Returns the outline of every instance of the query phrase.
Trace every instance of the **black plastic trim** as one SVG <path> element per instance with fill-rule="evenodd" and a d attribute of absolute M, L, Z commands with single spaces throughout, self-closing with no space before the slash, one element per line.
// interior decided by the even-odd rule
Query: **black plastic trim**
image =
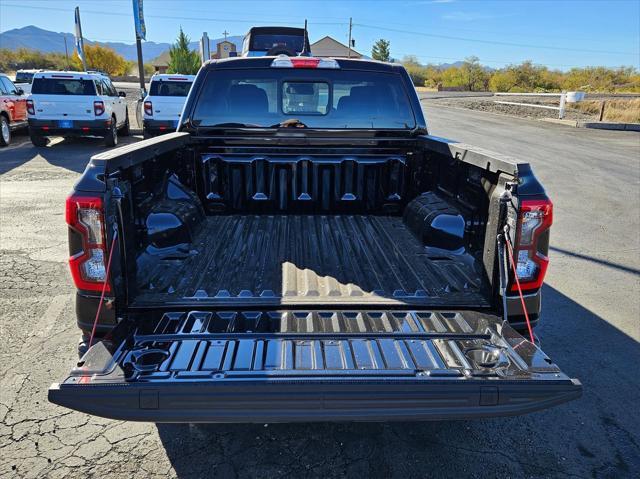
<path fill-rule="evenodd" d="M 464 419 L 518 415 L 554 406 L 581 397 L 582 387 L 578 380 L 529 382 L 501 381 L 498 386 L 484 379 L 465 381 L 457 378 L 437 380 L 424 375 L 423 379 L 399 379 L 389 380 L 358 378 L 349 381 L 311 380 L 214 381 L 159 385 L 142 383 L 96 386 L 55 384 L 49 389 L 48 398 L 53 403 L 87 413 L 120 420 L 164 422 L 218 422 L 251 423 L 317 421 L 400 421 Z"/>

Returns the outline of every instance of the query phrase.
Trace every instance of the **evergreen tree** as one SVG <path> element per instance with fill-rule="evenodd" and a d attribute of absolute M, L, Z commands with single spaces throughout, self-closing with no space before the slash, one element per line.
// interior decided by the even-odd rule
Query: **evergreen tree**
<path fill-rule="evenodd" d="M 168 66 L 168 73 L 189 74 L 196 74 L 200 67 L 200 61 L 198 53 L 189 49 L 189 45 L 190 39 L 183 31 L 181 27 L 176 43 L 171 47 L 169 52 L 170 58 Z"/>
<path fill-rule="evenodd" d="M 386 62 L 390 61 L 390 41 L 383 39 L 379 39 L 373 46 L 372 51 L 372 55 L 373 59 Z"/>

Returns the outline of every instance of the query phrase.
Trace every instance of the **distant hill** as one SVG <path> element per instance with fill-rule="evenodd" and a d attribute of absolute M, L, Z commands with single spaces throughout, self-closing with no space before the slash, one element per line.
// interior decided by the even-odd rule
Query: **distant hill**
<path fill-rule="evenodd" d="M 75 47 L 74 35 L 70 33 L 48 31 L 31 25 L 21 28 L 10 30 L 0 33 L 0 48 L 12 49 L 25 48 L 47 52 L 55 52 L 64 53 L 65 49 L 64 40 L 66 36 L 67 46 L 71 55 Z M 109 47 L 128 60 L 137 60 L 135 41 L 130 44 L 119 42 L 95 42 L 85 37 L 85 44 L 93 44 L 97 43 Z M 142 43 L 144 62 L 148 62 L 169 50 L 171 43 L 159 43 L 150 41 Z M 227 40 L 235 43 L 238 51 L 241 51 L 243 36 L 229 36 Z M 215 51 L 215 45 L 224 38 L 210 39 L 211 51 Z M 199 41 L 190 42 L 190 47 L 196 51 L 199 47 Z"/>

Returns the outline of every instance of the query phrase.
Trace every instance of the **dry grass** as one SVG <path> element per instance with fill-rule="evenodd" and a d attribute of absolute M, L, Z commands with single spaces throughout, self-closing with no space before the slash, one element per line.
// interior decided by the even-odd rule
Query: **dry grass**
<path fill-rule="evenodd" d="M 604 115 L 603 121 L 611 122 L 632 123 L 640 123 L 640 99 L 619 99 L 615 100 L 606 100 Z M 601 101 L 597 100 L 587 100 L 571 105 L 572 109 L 578 110 L 584 113 L 591 114 L 597 117 L 599 114 L 601 106 Z"/>

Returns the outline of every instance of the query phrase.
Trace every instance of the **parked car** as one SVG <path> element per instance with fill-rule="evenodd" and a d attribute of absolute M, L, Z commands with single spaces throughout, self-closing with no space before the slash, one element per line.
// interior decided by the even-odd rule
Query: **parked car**
<path fill-rule="evenodd" d="M 49 387 L 49 401 L 69 408 L 110 418 L 160 422 L 250 422 L 459 419 L 522 414 L 563 403 L 581 395 L 580 382 L 565 375 L 537 345 L 529 329 L 539 321 L 541 289 L 547 267 L 552 204 L 529 164 L 429 135 L 420 103 L 407 71 L 400 65 L 372 61 L 281 56 L 216 60 L 202 66 L 189 93 L 177 131 L 94 156 L 66 202 L 71 272 L 77 289 L 76 314 L 82 335 L 81 360 L 62 381 Z"/>
<path fill-rule="evenodd" d="M 310 48 L 307 32 L 304 28 L 286 27 L 267 27 L 252 27 L 245 36 L 243 41 L 242 56 L 246 57 L 263 56 L 276 56 L 281 54 L 285 54 L 291 56 L 295 56 L 302 53 L 309 54 Z"/>
<path fill-rule="evenodd" d="M 31 85 L 34 74 L 44 70 L 38 69 L 22 69 L 17 71 L 15 77 L 15 84 L 24 91 L 25 94 L 27 95 L 31 93 Z"/>
<path fill-rule="evenodd" d="M 106 146 L 115 146 L 118 141 L 118 133 L 127 136 L 130 131 L 125 92 L 117 92 L 108 76 L 100 73 L 43 71 L 34 74 L 31 94 L 27 101 L 27 105 L 30 139 L 35 146 L 46 146 L 48 136 L 93 136 L 104 137 Z"/>
<path fill-rule="evenodd" d="M 18 87 L 4 74 L 0 74 L 0 146 L 6 146 L 10 144 L 13 131 L 27 126 L 26 97 L 22 89 Z"/>
<path fill-rule="evenodd" d="M 174 131 L 177 126 L 185 101 L 195 77 L 194 75 L 167 74 L 156 74 L 151 78 L 149 92 L 143 102 L 143 134 L 145 138 Z"/>

